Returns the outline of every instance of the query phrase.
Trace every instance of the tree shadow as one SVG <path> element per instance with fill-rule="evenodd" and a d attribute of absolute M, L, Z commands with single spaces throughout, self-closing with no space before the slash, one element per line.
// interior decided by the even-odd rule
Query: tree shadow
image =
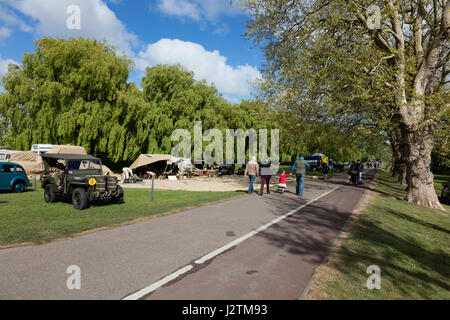
<path fill-rule="evenodd" d="M 418 281 L 424 289 L 431 289 L 430 283 L 449 291 L 450 284 L 430 276 L 425 272 L 411 270 L 411 261 L 406 260 L 414 260 L 413 265 L 417 264 L 426 271 L 437 273 L 447 279 L 450 279 L 450 256 L 445 252 L 441 250 L 432 251 L 425 248 L 415 239 L 411 237 L 402 238 L 396 234 L 389 231 L 370 221 L 362 219 L 357 224 L 352 230 L 352 236 L 365 245 L 356 245 L 342 246 L 339 255 L 339 259 L 334 265 L 337 269 L 346 274 L 349 274 L 346 268 L 357 264 L 361 264 L 367 267 L 374 264 L 379 266 L 383 274 L 391 277 L 390 281 L 395 281 L 394 285 L 406 295 L 411 291 L 417 291 Z M 377 257 L 373 252 L 378 250 L 382 250 L 382 257 Z M 428 298 L 427 292 L 423 290 L 419 293 L 425 298 Z M 448 234 L 448 229 L 444 231 Z M 413 221 L 415 224 L 420 222 Z"/>
<path fill-rule="evenodd" d="M 395 285 L 406 296 L 411 296 L 411 291 L 423 298 L 431 298 L 432 292 L 438 287 L 450 292 L 450 283 L 441 279 L 450 279 L 450 255 L 442 249 L 430 249 L 425 247 L 413 237 L 399 235 L 380 224 L 360 218 L 352 230 L 351 236 L 354 240 L 347 246 L 343 246 L 339 252 L 338 262 L 334 264 L 336 269 L 360 282 L 367 277 L 365 268 L 374 264 L 381 268 L 383 276 Z M 288 253 L 302 256 L 302 260 L 314 266 L 318 266 L 328 254 L 336 238 L 350 216 L 352 210 L 340 210 L 337 206 L 329 201 L 317 201 L 257 234 L 257 236 L 263 238 L 271 245 L 281 249 Z M 308 200 L 294 195 L 290 190 L 283 197 L 278 194 L 264 198 L 267 207 L 276 216 L 280 216 L 306 203 Z M 390 209 L 385 213 L 448 235 L 450 231 L 444 228 Z M 358 201 L 366 189 L 373 190 L 369 185 L 364 188 L 355 188 L 347 187 L 338 189 L 333 192 L 341 192 L 343 197 L 347 196 L 346 201 Z M 364 266 L 361 270 L 361 276 L 354 271 L 355 265 Z M 417 291 L 418 284 L 424 289 Z M 348 192 L 353 192 L 352 196 L 348 197 Z"/>
<path fill-rule="evenodd" d="M 388 209 L 387 212 L 391 214 L 400 218 L 405 219 L 411 222 L 416 223 L 429 228 L 433 229 L 437 231 L 443 232 L 449 234 L 450 234 L 450 230 L 445 229 L 430 223 L 418 219 L 411 216 L 409 216 L 399 212 L 397 212 L 391 209 Z"/>

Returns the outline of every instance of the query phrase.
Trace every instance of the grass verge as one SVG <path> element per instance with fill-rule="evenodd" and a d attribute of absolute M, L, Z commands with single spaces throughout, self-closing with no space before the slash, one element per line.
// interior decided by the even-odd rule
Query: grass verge
<path fill-rule="evenodd" d="M 368 205 L 359 212 L 356 220 L 348 233 L 345 233 L 339 244 L 331 252 L 327 263 L 318 268 L 314 276 L 314 283 L 306 299 L 450 299 L 450 206 L 445 206 L 447 212 L 428 209 L 399 200 L 405 195 L 405 187 L 400 185 L 385 171 L 380 171 Z M 381 270 L 381 290 L 369 290 L 366 285 L 369 276 L 366 272 L 369 265 L 377 265 Z M 437 190 L 442 181 L 449 180 L 450 176 L 439 176 L 436 182 Z"/>
<path fill-rule="evenodd" d="M 238 196 L 244 194 L 240 192 L 201 192 L 179 191 L 155 191 L 154 197 L 155 201 L 151 203 L 151 189 L 134 189 L 125 189 L 125 203 L 119 205 L 113 204 L 95 204 L 82 211 L 75 210 L 70 202 L 60 202 L 49 204 L 44 202 L 42 189 L 20 193 L 0 193 L 0 200 L 7 201 L 0 203 L 0 246 L 24 243 L 33 243 L 37 244 L 71 236 L 80 233 L 95 229 L 114 226 L 129 223 L 135 220 L 143 220 L 153 216 L 179 211 Z"/>

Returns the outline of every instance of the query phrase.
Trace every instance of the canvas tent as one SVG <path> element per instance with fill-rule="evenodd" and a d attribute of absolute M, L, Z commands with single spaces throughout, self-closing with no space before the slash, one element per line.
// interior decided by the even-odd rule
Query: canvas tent
<path fill-rule="evenodd" d="M 103 165 L 102 164 L 102 169 L 103 175 L 113 175 L 113 173 L 107 166 Z"/>
<path fill-rule="evenodd" d="M 166 154 L 141 154 L 133 163 L 130 167 L 136 173 L 141 177 L 149 171 L 156 173 L 157 175 L 161 175 L 176 174 L 178 170 L 178 164 L 183 162 L 185 159 L 174 157 L 170 155 Z"/>
<path fill-rule="evenodd" d="M 80 146 L 64 145 L 55 145 L 47 152 L 50 154 L 79 154 L 86 155 L 87 153 L 84 148 Z"/>
<path fill-rule="evenodd" d="M 20 152 L 13 154 L 9 160 L 11 162 L 16 163 L 22 166 L 25 170 L 27 174 L 38 175 L 42 173 L 43 169 L 43 164 L 41 156 L 31 151 L 23 151 L 25 152 Z"/>

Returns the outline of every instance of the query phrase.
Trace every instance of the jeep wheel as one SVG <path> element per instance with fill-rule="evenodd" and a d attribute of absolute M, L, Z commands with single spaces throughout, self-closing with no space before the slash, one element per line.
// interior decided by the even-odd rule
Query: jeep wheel
<path fill-rule="evenodd" d="M 23 182 L 19 181 L 14 184 L 14 190 L 16 193 L 20 193 L 24 191 L 25 187 Z"/>
<path fill-rule="evenodd" d="M 111 200 L 111 202 L 115 204 L 119 204 L 123 203 L 124 196 L 123 195 L 123 190 L 121 186 L 118 186 L 119 196 L 115 197 L 114 196 Z"/>
<path fill-rule="evenodd" d="M 47 203 L 52 203 L 56 201 L 56 197 L 53 189 L 51 184 L 47 184 L 45 187 L 44 192 L 44 198 Z"/>
<path fill-rule="evenodd" d="M 86 208 L 88 203 L 87 195 L 85 190 L 82 188 L 77 188 L 73 191 L 72 196 L 72 202 L 75 209 L 82 210 Z"/>

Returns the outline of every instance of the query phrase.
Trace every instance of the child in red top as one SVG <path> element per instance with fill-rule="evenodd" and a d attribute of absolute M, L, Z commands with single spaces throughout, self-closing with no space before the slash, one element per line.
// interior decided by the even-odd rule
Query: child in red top
<path fill-rule="evenodd" d="M 279 189 L 280 193 L 284 193 L 284 191 L 287 187 L 286 182 L 287 177 L 291 176 L 291 172 L 290 174 L 285 174 L 285 170 L 283 170 L 282 173 L 279 178 Z"/>

